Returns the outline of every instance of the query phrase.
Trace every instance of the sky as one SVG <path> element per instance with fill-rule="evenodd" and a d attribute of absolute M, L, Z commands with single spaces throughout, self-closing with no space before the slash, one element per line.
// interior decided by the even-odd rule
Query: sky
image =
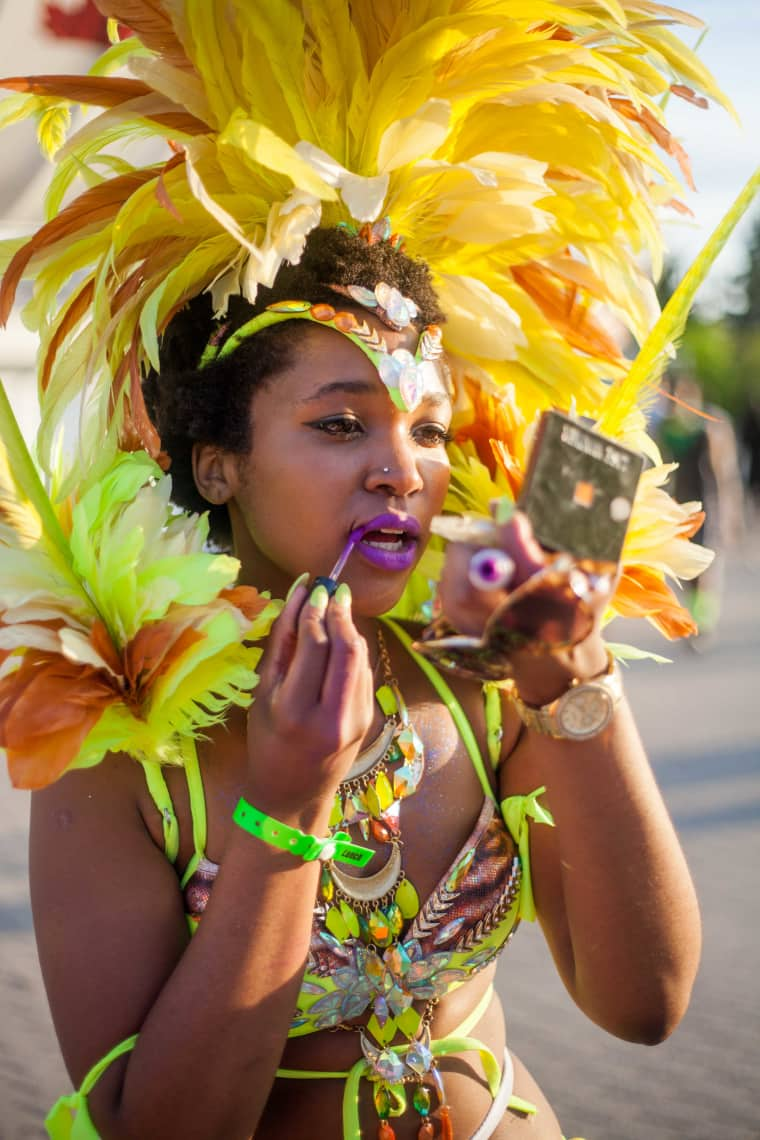
<path fill-rule="evenodd" d="M 760 0 L 689 0 L 683 6 L 706 22 L 708 29 L 699 53 L 735 106 L 741 125 L 715 104 L 703 112 L 678 99 L 671 99 L 668 109 L 669 127 L 685 146 L 691 158 L 698 193 L 684 197 L 696 217 L 693 221 L 678 218 L 665 224 L 664 235 L 672 255 L 683 269 L 696 255 L 752 173 L 760 164 Z M 760 216 L 760 194 L 720 254 L 698 300 L 710 310 L 730 304 L 732 279 L 746 268 L 747 233 L 754 219 Z M 682 38 L 694 45 L 697 35 L 688 30 Z"/>

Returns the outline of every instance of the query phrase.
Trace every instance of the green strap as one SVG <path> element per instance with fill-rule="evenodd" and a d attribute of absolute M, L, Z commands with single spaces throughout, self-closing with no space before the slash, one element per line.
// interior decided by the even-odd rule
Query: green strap
<path fill-rule="evenodd" d="M 502 719 L 503 708 L 501 690 L 493 684 L 485 683 L 483 688 L 487 746 L 491 765 L 495 772 L 498 768 L 501 760 L 501 747 L 503 734 Z"/>
<path fill-rule="evenodd" d="M 501 1079 L 501 1068 L 495 1056 L 490 1048 L 476 1038 L 451 1035 L 439 1040 L 431 1042 L 431 1050 L 435 1056 L 445 1056 L 454 1053 L 461 1053 L 474 1051 L 479 1054 L 491 1096 L 495 1097 L 498 1093 Z"/>
<path fill-rule="evenodd" d="M 233 813 L 233 820 L 237 826 L 258 839 L 305 861 L 328 860 L 364 867 L 373 858 L 374 850 L 354 843 L 347 832 L 338 831 L 324 838 L 314 836 L 266 815 L 241 797 Z"/>
<path fill-rule="evenodd" d="M 154 761 L 145 760 L 141 761 L 149 793 L 162 819 L 165 855 L 172 864 L 176 862 L 179 849 L 179 829 L 173 803 L 160 765 Z"/>
<path fill-rule="evenodd" d="M 182 889 L 195 871 L 199 862 L 205 855 L 207 840 L 207 817 L 204 791 L 195 741 L 191 738 L 183 738 L 180 744 L 183 766 L 187 782 L 191 815 L 194 852 L 180 882 Z M 165 852 L 170 862 L 175 863 L 179 852 L 179 828 L 174 807 L 161 765 L 154 761 L 142 760 L 142 765 L 149 793 L 162 818 Z"/>
<path fill-rule="evenodd" d="M 518 911 L 518 918 L 535 921 L 536 913 L 532 884 L 530 856 L 530 833 L 529 820 L 554 827 L 554 821 L 551 813 L 538 802 L 538 797 L 547 791 L 544 785 L 528 795 L 515 795 L 505 798 L 501 803 L 501 813 L 507 827 L 518 846 L 522 870 L 522 875 Z"/>
<path fill-rule="evenodd" d="M 134 1049 L 139 1035 L 134 1034 L 117 1045 L 104 1057 L 96 1063 L 86 1075 L 80 1087 L 80 1093 L 87 1096 L 108 1067 L 121 1056 Z"/>
<path fill-rule="evenodd" d="M 489 984 L 474 1008 L 455 1029 L 453 1033 L 458 1036 L 468 1036 L 484 1015 L 494 995 L 494 989 L 493 984 Z M 293 1079 L 348 1078 L 350 1070 L 341 1071 L 277 1069 L 276 1076 Z M 396 1050 L 407 1046 L 397 1046 Z"/>
<path fill-rule="evenodd" d="M 448 710 L 453 719 L 477 774 L 486 797 L 496 802 L 496 797 L 488 777 L 479 747 L 471 726 L 460 704 L 447 683 L 430 662 L 414 651 L 409 635 L 391 618 L 383 617 L 382 622 L 391 629 L 404 647 L 426 676 Z"/>
<path fill-rule="evenodd" d="M 96 1063 L 85 1076 L 78 1091 L 72 1094 L 59 1098 L 46 1117 L 45 1126 L 50 1140 L 100 1140 L 99 1134 L 90 1117 L 87 1105 L 87 1097 L 107 1068 L 117 1059 L 134 1048 L 139 1037 L 136 1033 L 120 1043 Z"/>
<path fill-rule="evenodd" d="M 194 852 L 186 868 L 181 881 L 181 888 L 185 886 L 194 873 L 201 858 L 205 856 L 207 840 L 207 821 L 205 797 L 195 741 L 190 737 L 181 742 L 183 764 L 187 782 L 191 815 Z"/>

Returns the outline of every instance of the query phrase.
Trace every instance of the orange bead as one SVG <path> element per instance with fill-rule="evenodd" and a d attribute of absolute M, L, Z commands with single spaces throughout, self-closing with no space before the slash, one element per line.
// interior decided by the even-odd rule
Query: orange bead
<path fill-rule="evenodd" d="M 454 1133 L 448 1106 L 442 1105 L 439 1111 L 439 1116 L 441 1124 L 441 1140 L 454 1140 Z"/>
<path fill-rule="evenodd" d="M 421 1124 L 418 1130 L 417 1136 L 417 1140 L 433 1140 L 435 1132 L 434 1125 L 429 1119 L 425 1119 Z"/>
<path fill-rule="evenodd" d="M 319 303 L 312 306 L 310 311 L 312 316 L 319 321 L 327 321 L 332 320 L 335 316 L 335 309 L 330 305 L 323 303 Z"/>
<path fill-rule="evenodd" d="M 370 819 L 370 828 L 372 836 L 377 842 L 389 842 L 392 836 L 391 831 L 383 821 L 375 819 Z"/>
<path fill-rule="evenodd" d="M 352 313 L 345 311 L 338 311 L 335 315 L 333 323 L 338 330 L 345 333 L 353 331 L 357 326 L 358 322 L 356 318 Z"/>
<path fill-rule="evenodd" d="M 395 1132 L 391 1125 L 386 1120 L 381 1120 L 378 1125 L 377 1140 L 396 1140 Z"/>

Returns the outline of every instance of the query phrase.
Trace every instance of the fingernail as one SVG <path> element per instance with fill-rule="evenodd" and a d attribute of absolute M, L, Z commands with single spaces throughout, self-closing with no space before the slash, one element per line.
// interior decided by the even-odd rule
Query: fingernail
<path fill-rule="evenodd" d="M 328 601 L 328 593 L 324 586 L 320 585 L 313 589 L 309 600 L 311 605 L 322 615 L 326 612 Z"/>
<path fill-rule="evenodd" d="M 499 498 L 491 501 L 490 506 L 493 519 L 497 525 L 503 525 L 510 521 L 515 511 L 515 503 L 505 495 Z"/>
<path fill-rule="evenodd" d="M 347 583 L 340 583 L 334 596 L 334 599 L 337 604 L 343 608 L 349 608 L 351 605 L 352 597 L 350 588 Z"/>
<path fill-rule="evenodd" d="M 294 580 L 289 589 L 286 596 L 285 601 L 288 602 L 297 588 L 305 583 L 309 577 L 308 572 L 304 572 Z"/>

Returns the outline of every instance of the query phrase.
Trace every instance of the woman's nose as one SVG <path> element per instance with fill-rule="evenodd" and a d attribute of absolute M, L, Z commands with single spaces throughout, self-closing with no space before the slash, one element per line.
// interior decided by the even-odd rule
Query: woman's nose
<path fill-rule="evenodd" d="M 400 443 L 376 452 L 372 466 L 367 470 L 366 485 L 369 490 L 384 490 L 393 496 L 405 497 L 423 489 L 424 483 L 419 468 L 414 446 L 410 440 L 410 444 Z"/>

